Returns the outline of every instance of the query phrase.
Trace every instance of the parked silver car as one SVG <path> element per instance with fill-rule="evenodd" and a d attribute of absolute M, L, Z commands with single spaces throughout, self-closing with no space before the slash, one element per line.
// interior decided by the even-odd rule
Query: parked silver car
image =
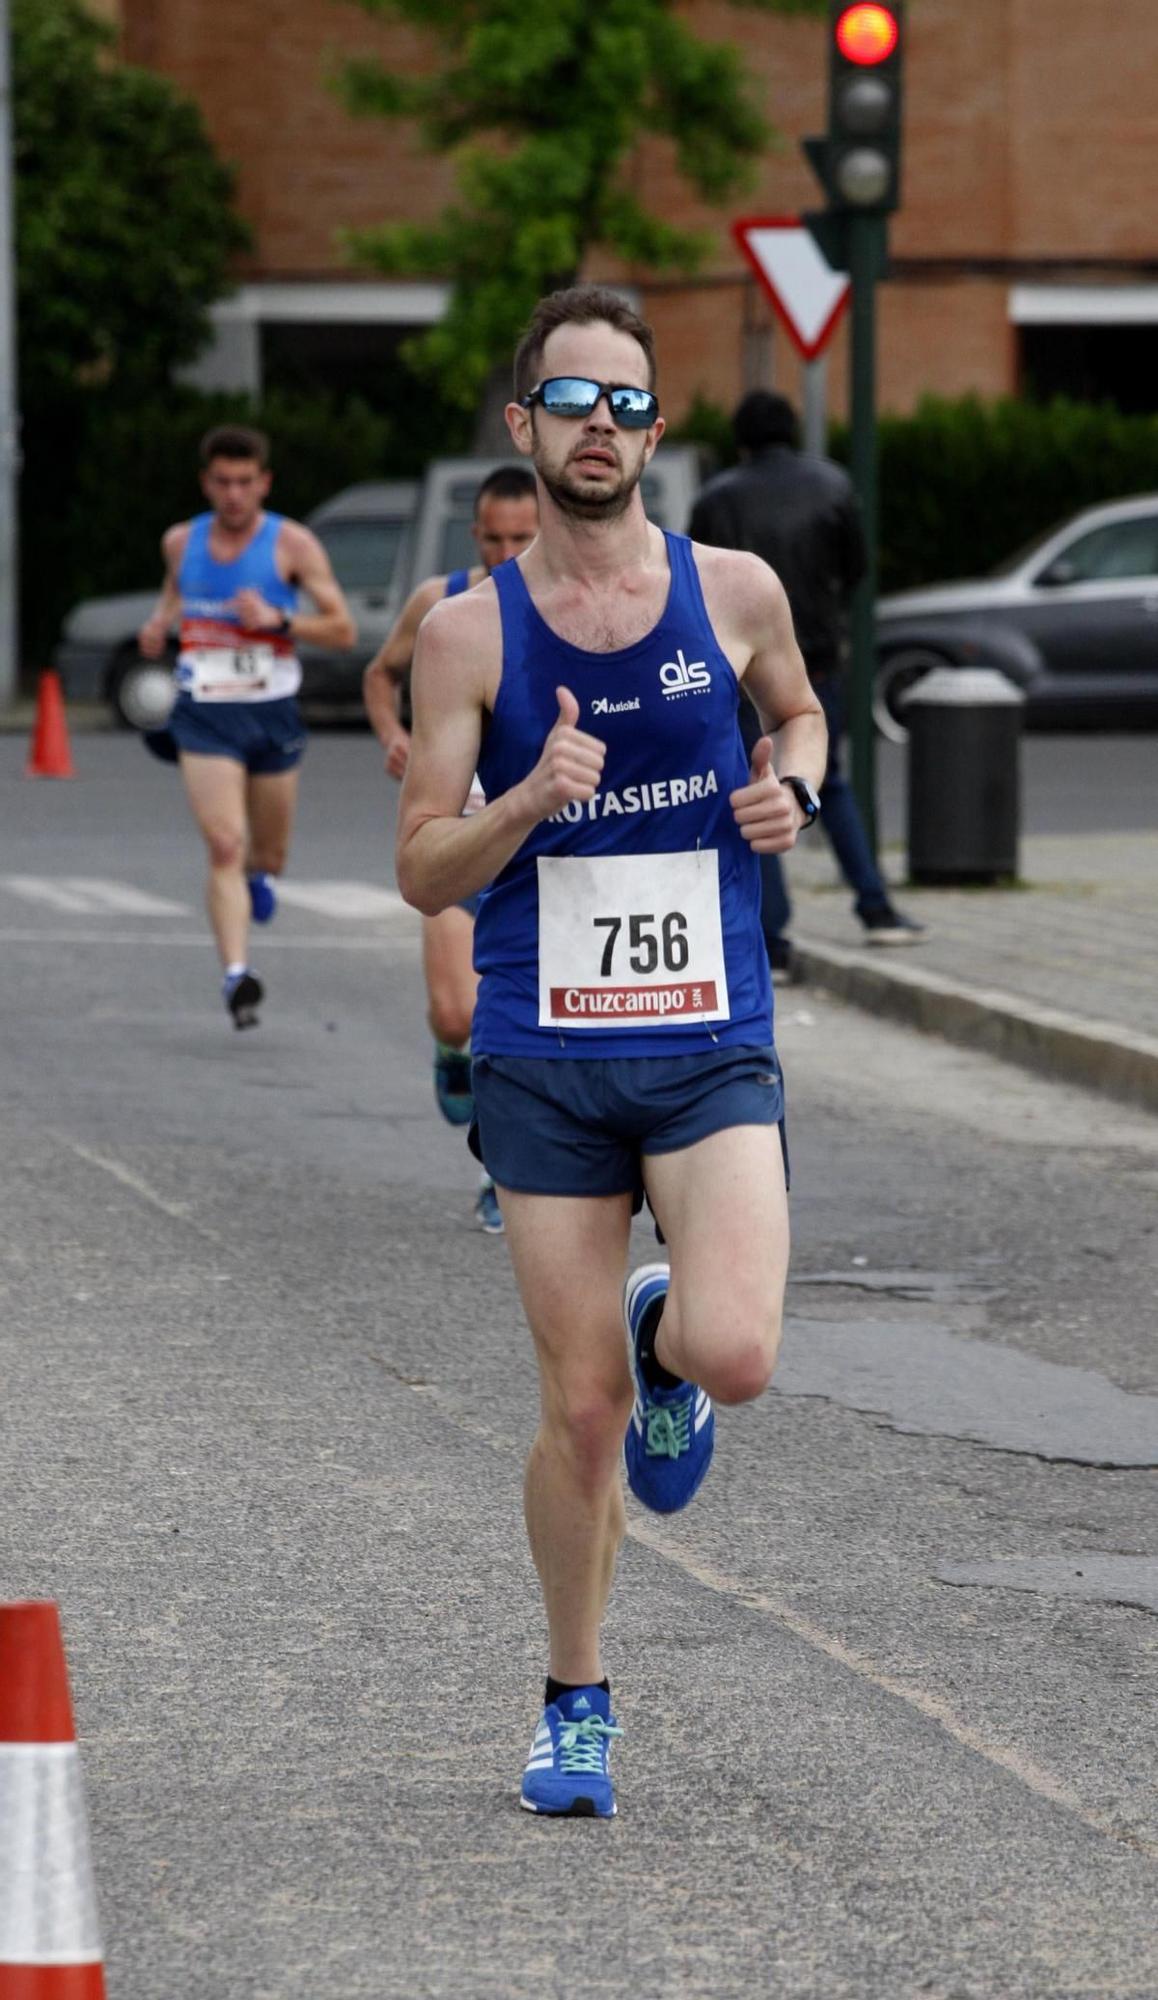
<path fill-rule="evenodd" d="M 927 587 L 882 598 L 877 607 L 878 668 L 873 706 L 879 730 L 894 741 L 906 737 L 901 696 L 935 666 L 995 666 L 1026 692 L 1027 726 L 1158 727 L 1158 495 L 1148 495 L 1088 509 L 1049 531 L 1005 561 L 987 578 Z"/>
<path fill-rule="evenodd" d="M 320 505 L 306 519 L 326 548 L 359 630 L 355 648 L 345 653 L 302 644 L 303 702 L 360 707 L 362 671 L 389 631 L 405 594 L 410 573 L 410 537 L 419 488 L 416 482 L 370 482 L 352 486 Z M 175 698 L 171 675 L 174 645 L 168 661 L 150 661 L 139 653 L 136 635 L 156 604 L 158 586 L 150 590 L 81 601 L 68 615 L 54 660 L 67 695 L 77 699 L 106 699 L 118 723 L 140 730 L 162 727 Z"/>

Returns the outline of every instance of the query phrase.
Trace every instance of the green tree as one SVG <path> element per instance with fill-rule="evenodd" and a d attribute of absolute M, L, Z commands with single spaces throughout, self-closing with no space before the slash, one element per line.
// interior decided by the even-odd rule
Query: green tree
<path fill-rule="evenodd" d="M 248 243 L 248 232 L 232 209 L 233 175 L 215 156 L 197 109 L 160 78 L 112 60 L 113 33 L 77 0 L 13 0 L 12 35 L 19 346 L 22 390 L 26 411 L 93 388 L 127 396 L 164 384 L 173 366 L 193 358 L 208 335 L 207 305 L 227 288 L 230 259 Z"/>
<path fill-rule="evenodd" d="M 398 18 L 435 36 L 446 52 L 444 65 L 429 76 L 403 79 L 372 58 L 345 63 L 338 79 L 347 104 L 357 114 L 416 120 L 425 146 L 455 159 L 458 197 L 432 226 L 397 224 L 349 233 L 353 255 L 382 271 L 449 277 L 453 290 L 446 318 L 410 345 L 408 359 L 462 406 L 473 407 L 492 368 L 507 357 L 537 297 L 578 277 L 588 252 L 602 246 L 631 265 L 657 270 L 693 270 L 710 247 L 704 234 L 677 229 L 647 210 L 632 191 L 627 170 L 632 149 L 648 134 L 670 141 L 681 172 L 699 196 L 718 203 L 742 188 L 773 136 L 744 75 L 742 55 L 730 45 L 703 41 L 679 18 L 675 0 L 358 0 L 368 14 Z M 824 0 L 732 0 L 736 4 L 780 14 L 818 12 Z"/>

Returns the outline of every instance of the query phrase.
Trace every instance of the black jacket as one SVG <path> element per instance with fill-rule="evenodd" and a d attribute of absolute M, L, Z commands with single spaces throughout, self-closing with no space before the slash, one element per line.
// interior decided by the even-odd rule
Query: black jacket
<path fill-rule="evenodd" d="M 831 461 L 775 444 L 753 455 L 748 461 L 709 480 L 696 498 L 689 525 L 691 538 L 710 545 L 756 552 L 775 570 L 785 587 L 799 644 L 811 674 L 824 675 L 840 669 L 845 607 L 866 566 L 865 545 L 857 502 L 848 476 Z"/>

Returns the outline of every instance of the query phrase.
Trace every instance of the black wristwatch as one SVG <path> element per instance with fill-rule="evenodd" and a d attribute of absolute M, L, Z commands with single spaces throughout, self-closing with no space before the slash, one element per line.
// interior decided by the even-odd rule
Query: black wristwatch
<path fill-rule="evenodd" d="M 780 784 L 790 787 L 806 817 L 800 832 L 808 830 L 819 816 L 821 809 L 821 802 L 817 793 L 807 780 L 795 775 L 781 775 Z"/>
<path fill-rule="evenodd" d="M 288 613 L 283 613 L 277 627 L 273 628 L 278 635 L 287 636 L 292 633 L 292 614 Z"/>

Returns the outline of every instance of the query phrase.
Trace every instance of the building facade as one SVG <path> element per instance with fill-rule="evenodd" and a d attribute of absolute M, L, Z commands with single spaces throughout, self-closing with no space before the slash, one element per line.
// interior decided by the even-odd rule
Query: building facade
<path fill-rule="evenodd" d="M 925 394 L 1074 393 L 1144 410 L 1158 406 L 1150 360 L 1158 327 L 1158 232 L 1149 171 L 1158 160 L 1158 11 L 1153 0 L 1118 0 L 1104 9 L 1073 0 L 909 0 L 903 207 L 891 225 L 892 274 L 881 290 L 879 388 L 882 408 L 907 411 Z M 240 203 L 256 242 L 235 296 L 216 310 L 217 339 L 197 370 L 203 383 L 256 388 L 272 380 L 360 385 L 406 333 L 438 316 L 446 292 L 437 284 L 376 281 L 352 269 L 340 243 L 343 228 L 434 217 L 452 189 L 451 169 L 402 128 L 349 117 L 328 81 L 340 57 L 374 52 L 395 69 L 413 73 L 432 60 L 432 45 L 410 28 L 370 18 L 342 0 L 99 0 L 118 22 L 124 57 L 163 74 L 198 101 L 219 150 L 238 170 Z M 659 280 L 633 268 L 598 271 L 633 287 L 658 331 L 666 408 L 677 419 L 697 395 L 729 408 L 743 388 L 764 382 L 800 397 L 800 366 L 731 242 L 728 215 L 697 204 L 678 175 L 670 149 L 649 140 L 631 161 L 632 185 L 668 220 L 711 230 L 715 251 L 694 280 Z M 782 136 L 734 213 L 788 215 L 821 203 L 797 140 L 824 127 L 825 29 L 816 19 L 774 17 L 720 0 L 689 0 L 684 16 L 706 36 L 738 44 L 765 111 Z M 846 343 L 838 332 L 829 355 L 828 402 L 834 414 L 845 409 Z"/>

